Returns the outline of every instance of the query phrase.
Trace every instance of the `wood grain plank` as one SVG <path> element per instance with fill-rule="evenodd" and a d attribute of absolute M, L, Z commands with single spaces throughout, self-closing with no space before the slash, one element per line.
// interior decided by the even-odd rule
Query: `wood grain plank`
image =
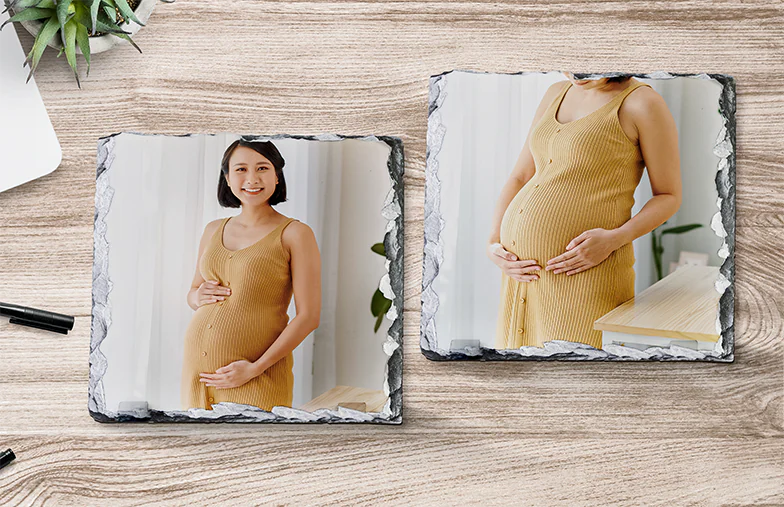
<path fill-rule="evenodd" d="M 0 444 L 13 447 L 20 459 L 0 473 L 0 505 L 401 504 L 730 505 L 784 505 L 784 272 L 781 261 L 784 237 L 784 6 L 779 2 L 726 0 L 677 2 L 567 0 L 555 3 L 500 1 L 420 2 L 218 0 L 157 5 L 148 25 L 135 37 L 145 54 L 126 46 L 95 56 L 91 73 L 78 91 L 66 64 L 48 49 L 35 76 L 63 149 L 63 163 L 55 173 L 0 195 L 0 299 L 78 315 L 74 331 L 66 337 L 0 323 Z M 716 72 L 734 75 L 737 87 L 736 361 L 732 364 L 433 363 L 418 352 L 428 77 L 453 69 L 507 72 L 546 70 Z M 94 422 L 86 412 L 92 265 L 92 234 L 96 144 L 98 137 L 121 131 L 179 134 L 195 132 L 387 134 L 402 138 L 405 152 L 404 424 L 400 426 L 107 425 Z M 21 32 L 22 45 L 29 50 L 33 38 Z"/>
<path fill-rule="evenodd" d="M 317 504 L 366 505 L 391 504 L 442 505 L 481 500 L 482 505 L 530 505 L 541 504 L 602 505 L 613 499 L 619 505 L 780 505 L 784 500 L 780 487 L 784 474 L 781 458 L 784 441 L 713 439 L 683 440 L 543 438 L 532 439 L 521 445 L 517 439 L 400 435 L 389 427 L 384 435 L 303 438 L 295 434 L 272 439 L 257 428 L 246 428 L 246 439 L 228 439 L 212 434 L 156 438 L 116 436 L 71 439 L 35 437 L 9 440 L 22 457 L 0 476 L 0 502 L 4 505 L 162 505 L 235 505 L 242 501 L 259 505 L 299 505 L 315 503 L 309 485 L 318 484 Z M 412 467 L 427 473 L 410 474 Z M 106 447 L 117 450 L 107 454 Z"/>

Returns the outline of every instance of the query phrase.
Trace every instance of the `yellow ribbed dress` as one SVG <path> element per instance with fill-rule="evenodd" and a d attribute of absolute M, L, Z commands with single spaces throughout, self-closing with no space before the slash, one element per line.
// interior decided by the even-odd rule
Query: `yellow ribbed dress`
<path fill-rule="evenodd" d="M 567 91 L 572 85 L 569 80 L 531 132 L 529 143 L 536 167 L 535 174 L 511 201 L 502 218 L 500 233 L 500 243 L 521 260 L 535 259 L 542 269 L 536 272 L 540 278 L 531 282 L 518 282 L 503 274 L 495 343 L 497 349 L 509 349 L 524 346 L 542 347 L 545 341 L 562 340 L 583 343 L 601 349 L 602 333 L 593 329 L 594 321 L 634 296 L 634 252 L 632 243 L 625 244 L 596 266 L 572 275 L 544 270 L 548 260 L 565 252 L 568 243 L 583 232 L 595 228 L 614 229 L 630 220 L 634 192 L 642 177 L 644 162 L 639 148 L 624 133 L 617 115 L 624 98 L 639 86 L 650 86 L 635 81 L 606 104 L 585 117 L 563 124 L 556 120 L 556 113 Z"/>
<path fill-rule="evenodd" d="M 295 219 L 287 218 L 270 233 L 254 244 L 236 251 L 227 250 L 223 244 L 223 231 L 230 218 L 226 218 L 206 246 L 199 263 L 200 273 L 205 280 L 216 280 L 231 289 L 231 294 L 223 301 L 198 307 L 185 333 L 184 356 L 181 389 L 182 409 L 199 408 L 211 409 L 212 403 L 231 402 L 252 405 L 269 411 L 274 406 L 291 406 L 293 393 L 293 357 L 291 353 L 273 365 L 259 376 L 239 387 L 228 389 L 215 389 L 199 381 L 199 373 L 213 373 L 219 368 L 241 359 L 255 362 L 278 337 L 288 324 L 287 312 L 293 293 L 290 266 L 290 256 L 281 243 L 282 231 Z"/>

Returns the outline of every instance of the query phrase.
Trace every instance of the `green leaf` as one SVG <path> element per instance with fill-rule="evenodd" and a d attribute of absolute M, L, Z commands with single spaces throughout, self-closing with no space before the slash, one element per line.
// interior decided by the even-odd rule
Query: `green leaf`
<path fill-rule="evenodd" d="M 13 22 L 25 21 L 42 19 L 51 17 L 55 14 L 54 10 L 32 7 L 15 14 L 0 25 L 0 31 L 7 24 Z"/>
<path fill-rule="evenodd" d="M 113 35 L 128 41 L 139 53 L 142 53 L 142 51 L 136 43 L 132 40 L 130 36 L 124 33 L 114 33 L 113 31 Z"/>
<path fill-rule="evenodd" d="M 86 74 L 89 78 L 90 64 L 90 51 L 89 34 L 87 28 L 82 24 L 77 24 L 76 33 L 76 39 L 78 46 L 84 57 L 86 61 L 87 65 L 87 70 Z"/>
<path fill-rule="evenodd" d="M 128 32 L 124 31 L 103 12 L 99 12 L 97 24 L 99 31 L 110 33 L 122 39 L 126 40 L 138 51 L 142 54 L 142 51 L 130 37 Z"/>
<path fill-rule="evenodd" d="M 91 0 L 90 9 L 90 16 L 91 20 L 92 34 L 95 35 L 96 31 L 98 11 L 100 4 L 100 0 Z"/>
<path fill-rule="evenodd" d="M 74 2 L 75 10 L 74 19 L 80 24 L 88 28 L 92 26 L 89 13 L 89 7 L 85 5 L 80 1 Z"/>
<path fill-rule="evenodd" d="M 115 22 L 116 22 L 117 18 L 116 16 L 116 12 L 112 7 L 107 5 L 103 5 L 103 10 L 109 19 Z"/>
<path fill-rule="evenodd" d="M 24 9 L 36 6 L 40 0 L 14 0 L 7 4 L 6 3 L 6 8 L 1 12 L 4 13 L 12 9 L 16 12 L 20 12 Z"/>
<path fill-rule="evenodd" d="M 126 0 L 115 0 L 116 5 L 118 9 L 122 15 L 126 20 L 130 19 L 134 21 L 141 26 L 145 26 L 135 15 L 133 11 L 128 4 Z"/>
<path fill-rule="evenodd" d="M 56 3 L 52 0 L 40 0 L 36 5 L 36 7 L 40 8 L 51 9 L 55 9 Z"/>
<path fill-rule="evenodd" d="M 383 305 L 380 312 L 377 316 L 375 325 L 374 332 L 377 332 L 382 322 L 384 317 L 391 307 L 392 303 L 389 299 L 384 298 Z"/>
<path fill-rule="evenodd" d="M 385 248 L 383 243 L 375 243 L 371 248 L 372 251 L 382 256 L 386 257 Z"/>
<path fill-rule="evenodd" d="M 37 67 L 41 57 L 48 43 L 54 36 L 57 32 L 59 28 L 59 23 L 57 18 L 53 17 L 48 20 L 37 34 L 32 48 L 25 61 L 25 63 L 30 63 L 30 72 L 26 81 L 27 83 L 33 75 Z"/>
<path fill-rule="evenodd" d="M 78 87 L 81 88 L 78 72 L 75 50 L 76 48 L 76 35 L 78 23 L 73 18 L 66 23 L 65 28 L 64 44 L 66 57 L 67 60 L 74 73 Z"/>
<path fill-rule="evenodd" d="M 56 6 L 57 20 L 58 18 L 62 44 L 65 46 L 65 26 L 66 24 L 75 12 L 75 7 L 72 6 L 72 0 L 59 0 Z"/>
<path fill-rule="evenodd" d="M 381 289 L 376 289 L 371 301 L 371 311 L 372 315 L 377 316 L 383 313 L 384 302 L 386 298 L 380 290 Z"/>
<path fill-rule="evenodd" d="M 130 34 L 124 31 L 113 21 L 107 17 L 106 13 L 100 11 L 97 18 L 97 27 L 98 31 L 115 34 Z"/>
<path fill-rule="evenodd" d="M 661 233 L 664 234 L 680 234 L 702 227 L 702 224 L 698 224 L 694 223 L 696 224 L 691 224 L 680 226 L 675 227 L 663 230 Z"/>

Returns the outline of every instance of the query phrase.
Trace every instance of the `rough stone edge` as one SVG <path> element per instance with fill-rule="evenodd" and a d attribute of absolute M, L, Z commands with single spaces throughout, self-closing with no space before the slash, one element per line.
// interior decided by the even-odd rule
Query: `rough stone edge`
<path fill-rule="evenodd" d="M 448 74 L 459 72 L 477 74 L 493 74 L 487 72 L 464 70 L 452 70 L 430 77 L 426 158 L 425 210 L 423 275 L 421 304 L 420 349 L 423 355 L 432 361 L 467 360 L 500 360 L 653 361 L 699 361 L 729 363 L 734 362 L 734 295 L 735 207 L 736 97 L 734 76 L 723 74 L 711 74 L 673 73 L 657 71 L 648 74 L 612 72 L 580 75 L 590 79 L 628 75 L 645 79 L 673 79 L 677 77 L 690 77 L 715 81 L 722 85 L 718 108 L 725 123 L 712 150 L 720 158 L 715 179 L 719 197 L 717 205 L 719 209 L 712 222 L 712 230 L 725 240 L 718 253 L 724 260 L 715 286 L 721 294 L 717 328 L 721 330 L 721 336 L 714 351 L 700 352 L 675 346 L 669 348 L 651 347 L 644 351 L 620 346 L 610 348 L 612 353 L 583 344 L 563 341 L 547 342 L 544 348 L 526 347 L 519 349 L 499 350 L 482 347 L 456 352 L 438 348 L 434 317 L 438 308 L 438 296 L 431 286 L 443 261 L 443 248 L 439 238 L 445 222 L 440 212 L 440 185 L 437 156 L 441 149 L 446 129 L 441 120 L 440 109 L 446 96 L 445 79 Z M 516 72 L 505 75 L 543 74 L 546 72 Z"/>
<path fill-rule="evenodd" d="M 388 399 L 382 411 L 367 413 L 340 407 L 336 410 L 319 409 L 312 413 L 288 407 L 273 407 L 271 413 L 252 406 L 232 403 L 213 404 L 213 410 L 193 409 L 186 411 L 170 411 L 148 410 L 118 413 L 106 410 L 103 384 L 102 380 L 108 365 L 100 347 L 111 324 L 111 309 L 108 303 L 108 297 L 112 287 L 108 275 L 108 259 L 109 245 L 106 239 L 106 218 L 114 192 L 106 175 L 114 160 L 114 138 L 122 134 L 176 137 L 186 137 L 216 134 L 189 134 L 179 135 L 149 134 L 129 131 L 113 134 L 99 138 L 97 158 L 94 227 L 92 308 L 91 318 L 90 369 L 88 393 L 88 409 L 94 420 L 105 423 L 120 422 L 178 422 L 201 423 L 233 422 L 262 423 L 357 423 L 402 424 L 403 305 L 404 285 L 403 275 L 404 199 L 404 163 L 403 144 L 400 138 L 388 136 L 345 136 L 336 134 L 302 135 L 240 136 L 252 140 L 294 139 L 324 141 L 337 141 L 348 139 L 386 143 L 391 149 L 387 165 L 392 185 L 381 214 L 388 220 L 384 241 L 389 288 L 394 293 L 393 304 L 386 316 L 393 321 L 382 348 L 389 357 L 385 366 L 384 391 Z"/>

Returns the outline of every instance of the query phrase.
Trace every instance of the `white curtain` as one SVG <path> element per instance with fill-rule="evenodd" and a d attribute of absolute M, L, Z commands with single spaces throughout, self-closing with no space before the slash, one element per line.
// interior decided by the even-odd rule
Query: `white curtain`
<path fill-rule="evenodd" d="M 122 401 L 147 401 L 151 409 L 178 410 L 184 334 L 193 312 L 185 301 L 196 266 L 199 241 L 206 223 L 217 218 L 238 214 L 240 210 L 221 208 L 217 201 L 216 192 L 221 158 L 227 146 L 238 137 L 230 135 L 179 137 L 123 134 L 115 138 L 115 160 L 108 174 L 115 193 L 107 219 L 110 254 L 110 277 L 114 285 L 109 298 L 112 311 L 112 324 L 101 348 L 108 359 L 109 368 L 104 378 L 108 410 L 114 411 Z M 322 259 L 323 304 L 321 326 L 294 351 L 294 407 L 312 399 L 315 369 L 319 376 L 319 385 L 335 383 L 335 306 L 337 298 L 341 178 L 342 148 L 339 142 L 319 142 L 287 139 L 274 141 L 286 161 L 284 169 L 289 199 L 275 209 L 309 225 L 316 235 Z M 314 343 L 318 353 L 318 368 L 314 364 Z M 295 314 L 293 300 L 288 314 L 293 318 Z"/>
<path fill-rule="evenodd" d="M 500 294 L 500 271 L 484 254 L 495 204 L 523 146 L 537 108 L 549 85 L 567 79 L 559 72 L 514 75 L 480 74 L 457 72 L 446 75 L 445 99 L 439 111 L 446 133 L 437 158 L 441 183 L 441 212 L 446 225 L 441 234 L 445 261 L 432 285 L 439 298 L 439 307 L 435 317 L 439 348 L 448 350 L 451 340 L 479 340 L 483 347 L 492 347 Z M 707 226 L 692 236 L 691 248 L 712 251 L 712 261 L 719 265 L 716 253 L 722 242 L 710 230 L 710 216 L 717 211 L 716 204 L 717 193 L 714 182 L 718 158 L 711 153 L 722 124 L 717 108 L 720 85 L 711 81 L 683 78 L 669 80 L 640 80 L 650 85 L 664 97 L 670 107 L 679 129 L 681 156 L 684 185 L 684 202 L 690 201 L 666 226 L 700 221 Z M 655 282 L 650 235 L 645 235 L 634 241 L 637 293 Z M 636 193 L 632 215 L 636 214 L 652 195 L 646 171 Z M 677 260 L 678 246 L 674 237 L 665 240 L 665 275 L 670 258 Z M 686 115 L 691 117 L 684 125 L 680 119 Z M 688 126 L 688 132 L 681 132 L 683 125 Z M 689 105 L 684 111 L 682 103 Z"/>

